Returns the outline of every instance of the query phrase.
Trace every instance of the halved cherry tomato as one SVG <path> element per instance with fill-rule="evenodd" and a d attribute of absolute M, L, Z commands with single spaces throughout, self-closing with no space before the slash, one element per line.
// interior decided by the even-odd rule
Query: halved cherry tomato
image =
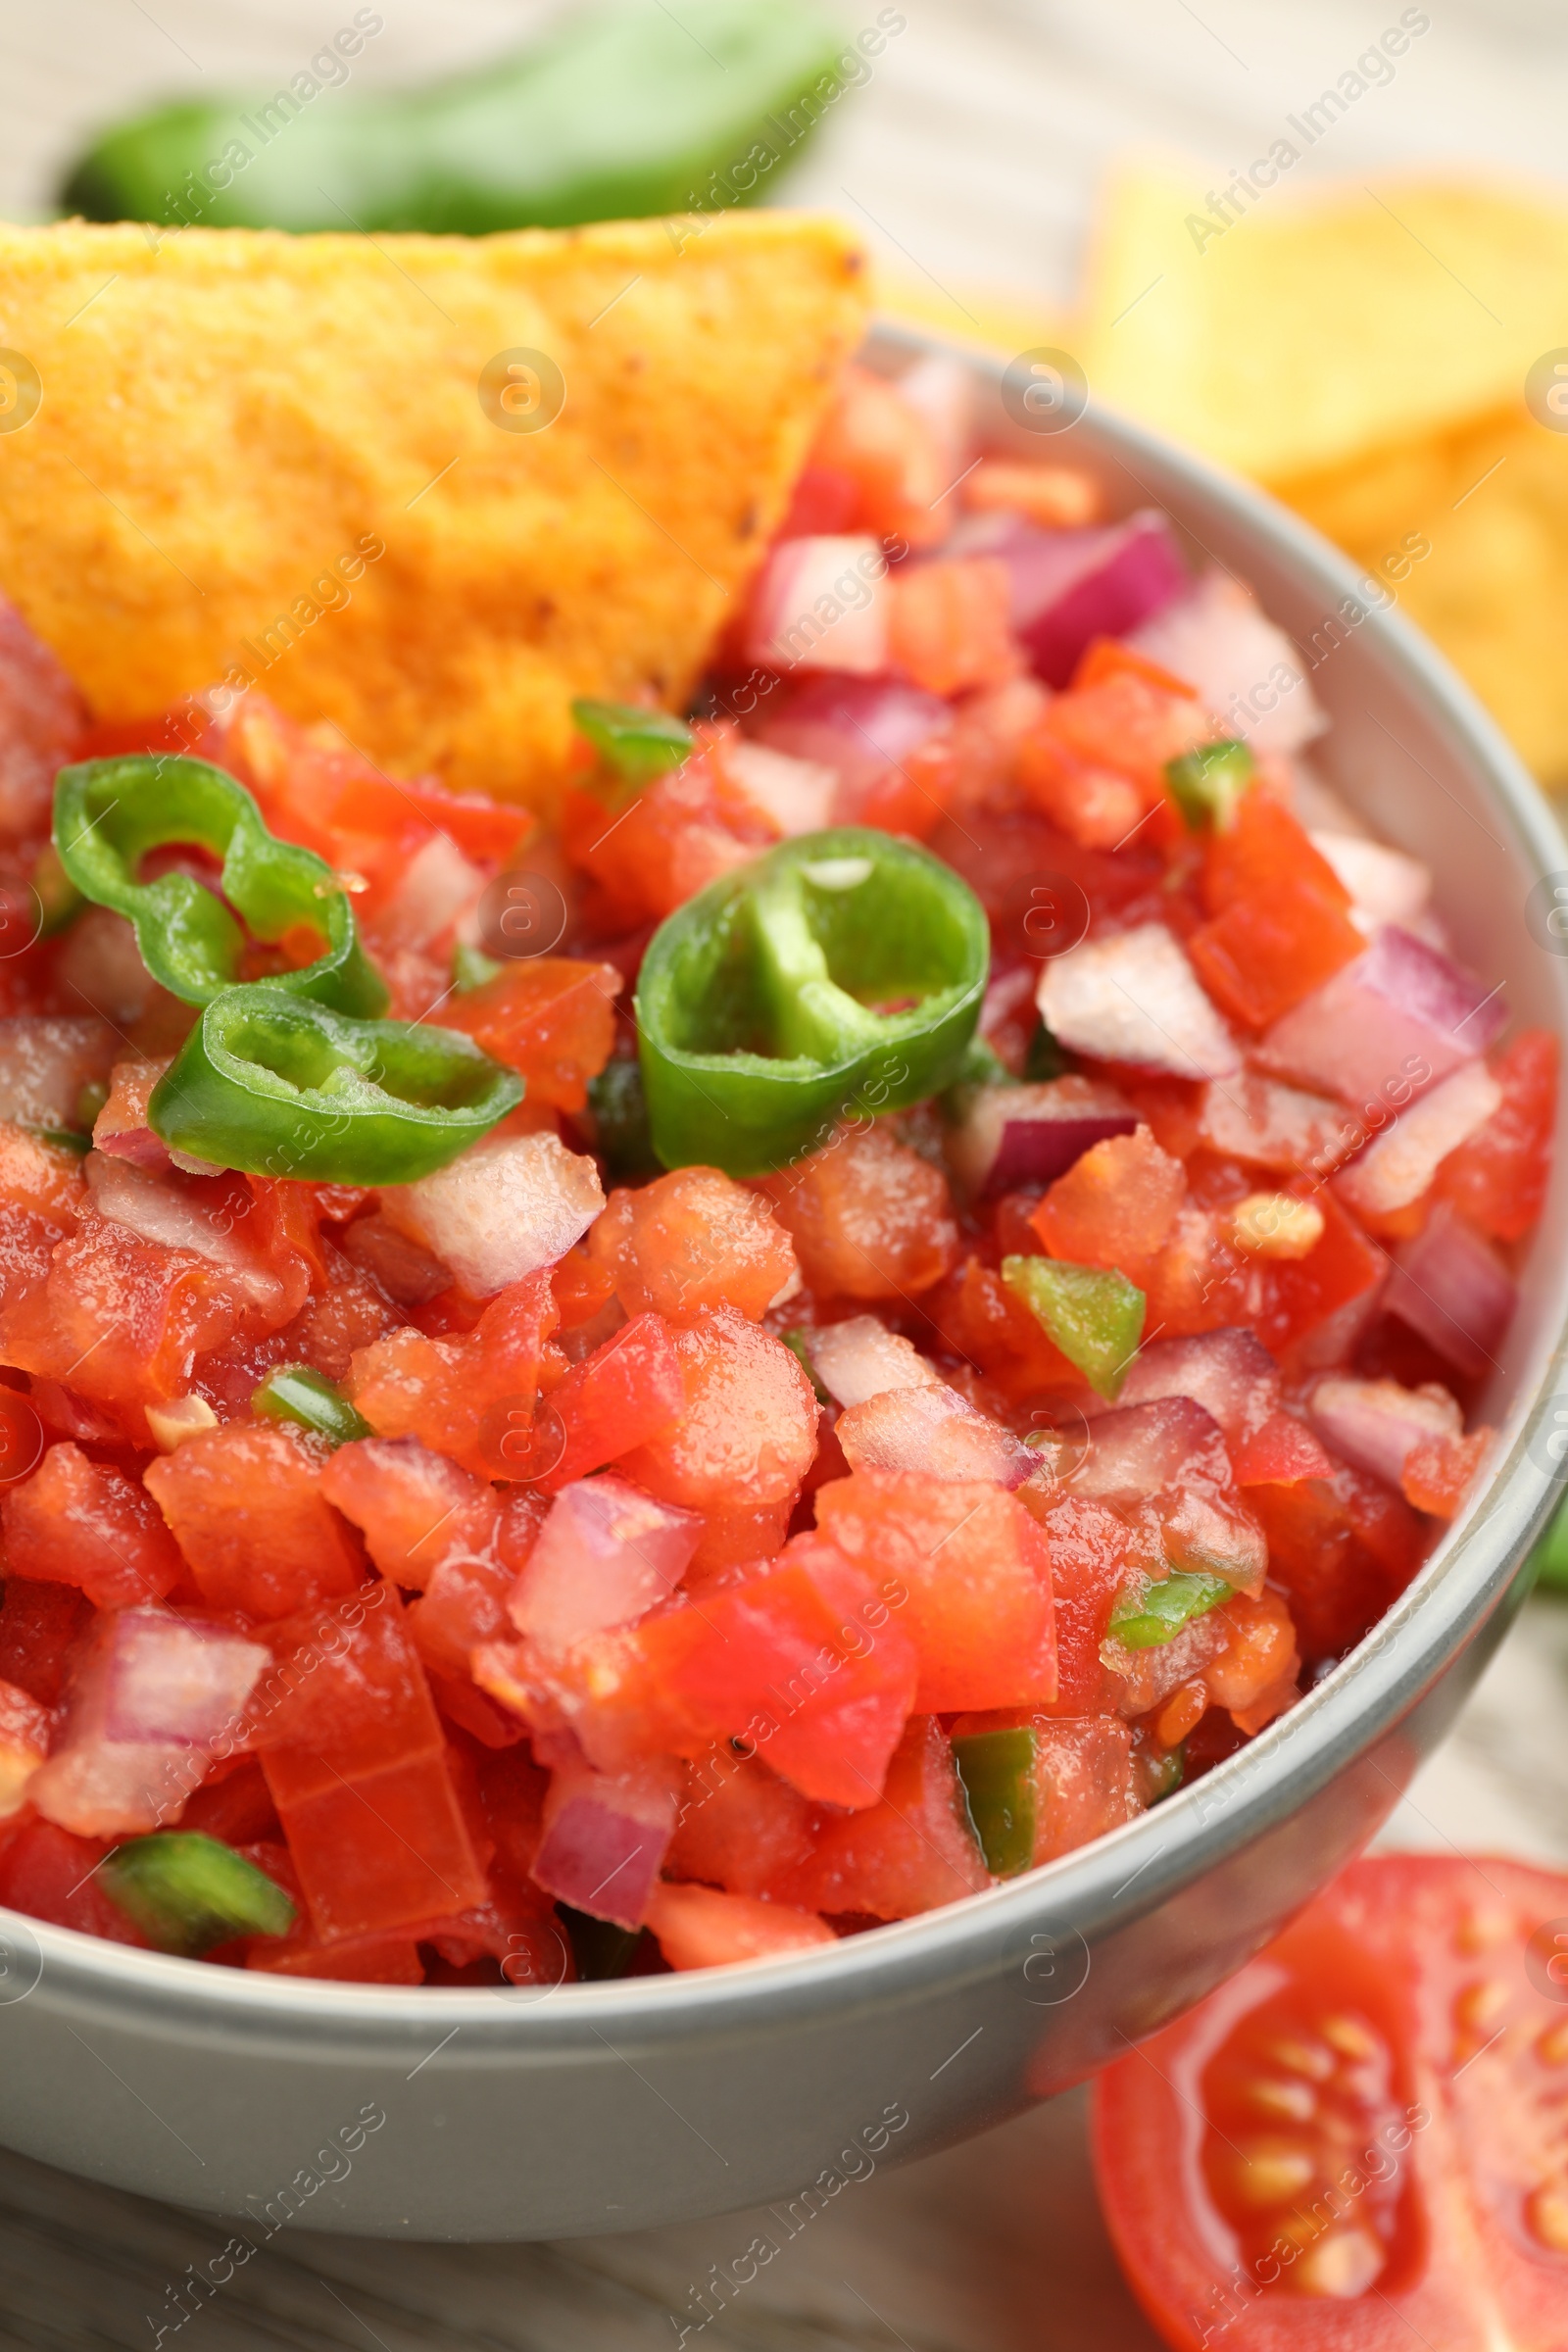
<path fill-rule="evenodd" d="M 1168 2343 L 1182 2352 L 1559 2352 L 1568 2341 L 1568 1878 L 1492 1858 L 1392 1854 L 1358 1861 L 1273 1944 L 1200 2007 L 1111 2067 L 1096 2087 L 1094 2129 L 1096 2172 L 1110 2231 L 1134 2291 Z"/>

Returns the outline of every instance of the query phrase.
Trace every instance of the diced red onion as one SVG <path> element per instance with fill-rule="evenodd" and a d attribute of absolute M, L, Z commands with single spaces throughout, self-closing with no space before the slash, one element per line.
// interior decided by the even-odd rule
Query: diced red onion
<path fill-rule="evenodd" d="M 749 662 L 784 672 L 798 667 L 871 676 L 887 667 L 889 599 L 882 584 L 888 564 L 877 540 L 869 535 L 830 535 L 781 540 L 774 545 L 753 588 L 744 653 Z"/>
<path fill-rule="evenodd" d="M 1501 1088 L 1480 1058 L 1463 1064 L 1412 1103 L 1341 1173 L 1336 1189 L 1357 1215 L 1378 1216 L 1410 1204 L 1427 1191 L 1441 1162 L 1497 1111 L 1502 1100 Z"/>
<path fill-rule="evenodd" d="M 983 1200 L 1011 1189 L 1048 1185 L 1066 1172 L 1093 1144 L 1136 1130 L 1138 1115 L 1114 1089 L 1075 1074 L 1055 1080 L 1019 1086 L 988 1085 L 975 1090 L 959 1121 L 948 1130 L 944 1146 L 950 1165 L 972 1199 Z"/>
<path fill-rule="evenodd" d="M 760 742 L 743 740 L 726 745 L 723 756 L 725 772 L 785 839 L 826 828 L 831 822 L 839 779 L 834 768 L 822 762 L 801 759 Z"/>
<path fill-rule="evenodd" d="M 1363 1380 L 1333 1376 L 1317 1383 L 1308 1406 L 1315 1425 L 1343 1458 L 1397 1487 L 1409 1452 L 1422 1441 L 1461 1437 L 1464 1421 L 1455 1398 L 1435 1384 L 1413 1392 L 1391 1380 Z"/>
<path fill-rule="evenodd" d="M 1130 642 L 1152 661 L 1190 684 L 1230 735 L 1247 741 L 1256 753 L 1291 753 L 1321 733 L 1328 721 L 1301 670 L 1300 660 L 1291 642 L 1262 612 L 1250 591 L 1225 572 L 1210 570 L 1133 632 Z"/>
<path fill-rule="evenodd" d="M 875 1316 L 864 1314 L 807 1332 L 806 1345 L 814 1374 L 841 1407 L 855 1407 L 887 1391 L 939 1384 L 940 1376 L 907 1340 L 891 1332 Z"/>
<path fill-rule="evenodd" d="M 392 1221 L 432 1252 L 472 1297 L 488 1297 L 557 1259 L 574 1245 L 604 1207 L 604 1198 L 593 1159 L 569 1152 L 554 1133 L 543 1131 L 486 1141 L 472 1147 L 444 1167 L 409 1186 L 383 1188 L 380 1199 Z"/>
<path fill-rule="evenodd" d="M 543 1836 L 529 1874 L 545 1891 L 576 1909 L 631 1930 L 641 1926 L 674 1830 L 678 1803 L 672 1776 L 662 1777 L 658 1767 L 612 1777 L 581 1764 L 557 1766 L 546 1801 Z"/>
<path fill-rule="evenodd" d="M 945 700 L 900 680 L 819 677 L 807 680 L 784 708 L 760 726 L 758 739 L 766 746 L 803 760 L 831 767 L 839 779 L 840 795 L 833 811 L 836 819 L 847 822 L 864 797 L 891 766 L 902 764 L 917 747 L 952 730 L 953 710 Z"/>
<path fill-rule="evenodd" d="M 93 1204 L 101 1215 L 164 1249 L 187 1250 L 220 1268 L 262 1312 L 276 1307 L 285 1296 L 280 1276 L 247 1247 L 231 1217 L 218 1213 L 197 1189 L 172 1168 L 160 1173 L 131 1158 L 94 1152 L 83 1163 Z"/>
<path fill-rule="evenodd" d="M 396 938 L 402 947 L 427 948 L 446 936 L 475 905 L 485 886 L 486 876 L 445 833 L 437 833 L 425 840 L 409 861 L 389 898 L 375 909 L 375 928 L 383 938 Z"/>
<path fill-rule="evenodd" d="M 1231 1481 L 1229 1459 L 1221 1428 L 1210 1411 L 1194 1399 L 1178 1394 L 1098 1415 L 1089 1423 L 1089 1447 L 1070 1478 L 1073 1492 L 1100 1499 L 1142 1500 L 1197 1477 L 1220 1488 Z"/>
<path fill-rule="evenodd" d="M 121 1611 L 113 1620 L 101 1663 L 103 1677 L 101 1737 L 110 1743 L 145 1741 L 177 1746 L 199 1746 L 235 1728 L 254 1685 L 272 1657 L 269 1648 L 227 1631 L 151 1608 Z"/>
<path fill-rule="evenodd" d="M 1325 1089 L 1350 1103 L 1398 1104 L 1437 1082 L 1465 1061 L 1485 1052 L 1507 1022 L 1507 1011 L 1499 989 L 1490 991 L 1447 956 L 1396 925 L 1382 929 L 1365 952 L 1274 1024 L 1261 1043 L 1255 1059 L 1268 1071 Z"/>
<path fill-rule="evenodd" d="M 1086 646 L 1097 636 L 1122 637 L 1154 615 L 1182 591 L 1189 578 L 1166 517 L 1150 509 L 1105 531 L 1058 535 L 1088 541 L 1070 577 L 1045 589 L 1046 565 L 1042 561 L 1030 581 L 1028 556 L 1022 557 L 1023 594 L 1034 609 L 1014 620 L 1014 627 L 1039 676 L 1054 687 L 1066 686 Z"/>
<path fill-rule="evenodd" d="M 1495 1367 L 1495 1355 L 1517 1302 L 1517 1287 L 1494 1251 L 1446 1200 L 1438 1204 L 1421 1235 L 1399 1247 L 1383 1300 L 1386 1309 L 1408 1324 L 1463 1374 L 1477 1375 Z"/>
<path fill-rule="evenodd" d="M 1270 1168 L 1326 1175 L 1353 1150 L 1359 1130 L 1340 1102 L 1270 1078 L 1245 1073 L 1205 1088 L 1199 1104 L 1200 1137 L 1212 1151 Z"/>
<path fill-rule="evenodd" d="M 674 1592 L 703 1535 L 703 1515 L 663 1503 L 612 1473 L 569 1483 L 558 1493 L 509 1602 L 513 1622 L 544 1650 L 562 1651 L 592 1635 L 631 1623 Z"/>
<path fill-rule="evenodd" d="M 77 1102 L 84 1084 L 107 1080 L 119 1043 L 110 1024 L 96 1018 L 17 1015 L 0 1019 L 0 1120 L 26 1126 L 72 1128 L 78 1126 Z"/>
<path fill-rule="evenodd" d="M 1242 1057 L 1230 1032 L 1201 988 L 1181 947 L 1163 923 L 1152 922 L 1105 939 L 1093 939 L 1045 964 L 1037 993 L 1038 1007 L 1053 1036 L 1070 1051 L 1194 1079 L 1229 1077 L 1242 1067 Z"/>
<path fill-rule="evenodd" d="M 950 1482 L 989 1481 L 1011 1491 L 1040 1469 L 1040 1457 L 1001 1424 L 976 1409 L 944 1383 L 887 1390 L 841 1413 L 835 1431 L 851 1469 L 917 1472 Z"/>
<path fill-rule="evenodd" d="M 1143 1349 L 1129 1370 L 1119 1395 L 1119 1406 L 1127 1408 L 1166 1397 L 1187 1397 L 1198 1403 L 1214 1419 L 1232 1446 L 1250 1435 L 1265 1422 L 1281 1401 L 1281 1376 L 1273 1357 L 1249 1328 L 1227 1327 L 1194 1336 L 1158 1342 Z"/>
<path fill-rule="evenodd" d="M 1368 931 L 1388 922 L 1406 927 L 1418 926 L 1426 912 L 1432 890 L 1432 870 L 1421 861 L 1375 840 L 1346 833 L 1313 830 L 1309 837 L 1352 898 L 1354 919 Z"/>
<path fill-rule="evenodd" d="M 920 359 L 896 381 L 899 396 L 921 416 L 940 444 L 949 467 L 948 480 L 955 483 L 965 469 L 973 453 L 977 380 L 971 365 L 952 354 L 933 352 Z"/>

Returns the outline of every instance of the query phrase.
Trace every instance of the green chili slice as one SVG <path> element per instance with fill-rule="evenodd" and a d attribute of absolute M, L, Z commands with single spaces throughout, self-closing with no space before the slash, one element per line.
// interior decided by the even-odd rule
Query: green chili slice
<path fill-rule="evenodd" d="M 333 1383 L 307 1365 L 278 1365 L 252 1394 L 252 1411 L 270 1420 L 291 1422 L 326 1439 L 334 1446 L 374 1435 L 370 1426 Z"/>
<path fill-rule="evenodd" d="M 385 987 L 361 947 L 350 902 L 332 868 L 313 852 L 272 836 L 252 795 L 231 776 L 203 760 L 148 753 L 98 760 L 62 769 L 55 790 L 54 844 L 65 874 L 81 895 L 130 919 L 142 958 L 154 978 L 183 1002 L 205 1005 L 239 980 L 246 935 L 231 906 L 260 943 L 275 944 L 303 926 L 326 938 L 324 954 L 299 969 L 277 973 L 268 985 L 356 1015 L 377 1015 L 388 1002 Z M 171 871 L 144 883 L 136 875 L 149 852 L 174 844 L 197 844 L 221 863 L 222 898 L 184 872 Z"/>
<path fill-rule="evenodd" d="M 1190 1623 L 1232 1596 L 1237 1589 L 1226 1580 L 1208 1574 L 1174 1572 L 1160 1580 L 1146 1582 L 1142 1590 L 1120 1595 L 1108 1622 L 1108 1635 L 1128 1649 L 1141 1649 L 1159 1646 L 1174 1639 Z"/>
<path fill-rule="evenodd" d="M 108 1893 L 161 1950 L 196 1957 L 218 1943 L 248 1934 L 283 1936 L 296 1918 L 296 1905 L 284 1889 L 231 1847 L 200 1832 L 160 1832 L 122 1843 L 106 1857 L 99 1871 Z"/>
<path fill-rule="evenodd" d="M 949 1087 L 957 1076 L 978 1018 L 988 970 L 989 932 L 984 910 L 961 877 L 918 846 L 867 828 L 841 828 L 794 839 L 714 883 L 665 919 L 644 956 L 636 1004 L 642 1069 L 654 1149 L 665 1166 L 710 1163 L 739 1178 L 770 1172 L 826 1143 L 847 1107 L 873 1114 L 897 1109 Z"/>
<path fill-rule="evenodd" d="M 1016 1875 L 1033 1865 L 1039 1809 L 1036 1770 L 1038 1740 L 1033 1728 L 1023 1727 L 995 1729 L 955 1739 L 953 1752 L 975 1831 L 990 1871 L 996 1878 Z"/>
<path fill-rule="evenodd" d="M 1084 1375 L 1097 1394 L 1109 1399 L 1115 1396 L 1140 1345 L 1146 1313 L 1146 1295 L 1116 1270 L 1102 1270 L 1040 1256 L 1004 1256 L 1001 1269 L 1004 1283 L 1030 1307 L 1054 1345 Z"/>
<path fill-rule="evenodd" d="M 1203 745 L 1165 763 L 1166 781 L 1189 830 L 1229 830 L 1234 823 L 1239 803 L 1255 780 L 1255 763 L 1245 741 L 1227 740 Z"/>
<path fill-rule="evenodd" d="M 353 1184 L 407 1183 L 431 1172 L 482 1136 L 523 1098 L 521 1077 L 487 1057 L 462 1032 L 424 1025 L 352 1019 L 269 983 L 227 989 L 207 1006 L 150 1099 L 149 1123 L 168 1145 L 228 1167 L 271 1176 Z"/>
<path fill-rule="evenodd" d="M 659 710 L 583 698 L 571 703 L 572 717 L 580 733 L 593 745 L 616 775 L 630 783 L 641 784 L 682 763 L 691 755 L 695 740 L 691 729 L 682 721 Z"/>

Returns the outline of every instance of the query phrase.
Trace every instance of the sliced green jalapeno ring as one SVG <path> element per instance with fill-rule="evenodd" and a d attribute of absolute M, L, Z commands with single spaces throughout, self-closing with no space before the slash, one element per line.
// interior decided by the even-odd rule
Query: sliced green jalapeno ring
<path fill-rule="evenodd" d="M 240 980 L 247 934 L 229 907 L 235 908 L 255 939 L 270 946 L 305 927 L 325 938 L 325 952 L 305 966 L 270 977 L 269 985 L 358 1015 L 373 1016 L 386 1008 L 386 987 L 363 952 L 349 900 L 332 868 L 314 852 L 271 835 L 252 795 L 232 777 L 207 761 L 149 753 L 97 760 L 62 769 L 55 790 L 54 844 L 65 873 L 82 896 L 130 919 L 142 958 L 153 978 L 185 1003 L 206 1004 Z M 186 873 L 172 869 L 147 882 L 136 878 L 143 858 L 160 847 L 196 844 L 220 862 L 222 898 Z"/>
<path fill-rule="evenodd" d="M 989 927 L 981 905 L 960 877 L 921 847 L 875 830 L 840 828 L 794 839 L 714 883 L 673 913 L 655 935 L 642 963 L 636 1005 L 642 1070 L 654 1150 L 665 1166 L 710 1163 L 737 1177 L 768 1173 L 826 1143 L 846 1108 L 877 1115 L 947 1089 L 958 1074 L 978 1018 L 988 972 Z"/>

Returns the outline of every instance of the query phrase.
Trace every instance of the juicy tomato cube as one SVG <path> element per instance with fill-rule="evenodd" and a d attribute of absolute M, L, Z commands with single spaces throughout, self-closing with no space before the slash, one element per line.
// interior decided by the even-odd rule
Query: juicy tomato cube
<path fill-rule="evenodd" d="M 645 1915 L 666 1961 L 675 1970 L 707 1968 L 835 1943 L 835 1933 L 819 1915 L 788 1905 L 695 1886 L 663 1883 L 654 1890 Z"/>
<path fill-rule="evenodd" d="M 704 1512 L 767 1508 L 791 1501 L 812 1464 L 818 1410 L 810 1381 L 797 1357 L 776 1339 L 735 1313 L 702 1311 L 673 1335 L 685 1386 L 684 1410 L 659 1434 L 619 1458 L 623 1474 L 661 1499 Z"/>
<path fill-rule="evenodd" d="M 1490 1118 L 1441 1163 L 1435 1182 L 1437 1196 L 1451 1200 L 1471 1224 L 1492 1238 L 1520 1240 L 1538 1220 L 1544 1201 L 1555 1119 L 1559 1048 L 1554 1034 L 1544 1030 L 1526 1030 L 1498 1056 L 1493 1072 L 1502 1090 L 1502 1102 Z"/>
<path fill-rule="evenodd" d="M 530 1101 L 576 1112 L 587 1104 L 587 1081 L 606 1067 L 614 1047 L 614 1006 L 622 976 L 612 965 L 548 956 L 524 957 L 471 991 L 449 998 L 435 1017 L 441 1025 L 464 1031 L 494 1058 L 523 1073 Z"/>
<path fill-rule="evenodd" d="M 878 1124 L 859 1131 L 845 1130 L 824 1149 L 760 1183 L 779 1221 L 793 1237 L 805 1278 L 815 1291 L 859 1298 L 898 1298 L 926 1291 L 947 1272 L 957 1253 L 958 1233 L 944 1173 Z"/>
<path fill-rule="evenodd" d="M 951 465 L 940 440 L 925 418 L 884 379 L 858 366 L 847 368 L 811 453 L 811 466 L 852 481 L 857 491 L 854 518 L 841 527 L 903 537 L 912 548 L 934 544 L 946 534 L 947 520 L 938 503 L 951 481 Z"/>
<path fill-rule="evenodd" d="M 1014 1868 L 1038 1866 L 1082 1845 L 1134 1817 L 1143 1808 L 1136 1789 L 1130 1726 L 1113 1715 L 1102 1713 L 1066 1718 L 1003 1711 L 960 1715 L 950 1728 L 964 1772 L 964 1743 L 993 1732 L 1027 1731 L 1014 1788 L 987 1790 L 994 1800 L 1001 1794 L 1010 1815 L 1009 1859 Z M 1019 1832 L 1028 1836 L 1028 1857 L 1023 1860 Z"/>
<path fill-rule="evenodd" d="M 457 1339 L 434 1339 L 406 1326 L 355 1353 L 345 1385 L 352 1401 L 380 1437 L 414 1437 L 481 1477 L 506 1477 L 517 1474 L 498 1448 L 512 1426 L 507 1415 L 515 1411 L 524 1427 L 531 1420 L 543 1371 L 559 1371 L 561 1358 L 548 1345 L 559 1314 L 547 1269 L 509 1286 L 492 1298 L 472 1330 Z"/>
<path fill-rule="evenodd" d="M 820 1914 L 860 1913 L 887 1920 L 912 1916 L 982 1889 L 990 1878 L 969 1821 L 949 1740 L 933 1716 L 912 1717 L 889 1767 L 882 1800 L 866 1810 L 824 1821 L 809 1858 L 781 1879 L 775 1898 Z"/>
<path fill-rule="evenodd" d="M 1023 1505 L 994 1485 L 938 1481 L 915 1473 L 864 1471 L 818 1489 L 815 1498 L 817 1525 L 839 1547 L 876 1580 L 895 1620 L 912 1642 L 920 1664 L 914 1706 L 919 1713 L 1047 1702 L 1056 1695 L 1056 1668 L 1050 1560 L 1039 1530 Z"/>
<path fill-rule="evenodd" d="M 747 794 L 725 774 L 721 760 L 701 746 L 681 766 L 653 780 L 619 812 L 610 799 L 580 788 L 568 791 L 563 812 L 563 838 L 569 858 L 603 887 L 623 921 L 660 920 L 713 880 L 760 854 L 777 839 L 776 830 Z"/>
<path fill-rule="evenodd" d="M 738 1894 L 765 1894 L 782 1875 L 808 1858 L 817 1815 L 808 1799 L 768 1768 L 760 1750 L 738 1750 L 727 1741 L 714 1745 L 690 1764 L 666 1867 L 677 1879 L 706 1881 Z"/>
<path fill-rule="evenodd" d="M 100 1608 L 115 1608 L 166 1596 L 180 1581 L 184 1568 L 178 1549 L 148 1492 L 112 1466 L 93 1462 L 73 1443 L 50 1446 L 33 1477 L 7 1492 L 0 1507 L 6 1553 L 12 1571 L 21 1579 L 75 1585 Z"/>
<path fill-rule="evenodd" d="M 267 1678 L 254 1737 L 317 1933 L 324 1939 L 377 1934 L 481 1903 L 486 1888 L 448 1765 L 444 1736 L 395 1588 L 383 1583 L 320 1615 L 306 1613 L 268 1630 L 278 1664 L 274 1678 Z"/>
<path fill-rule="evenodd" d="M 189 1439 L 174 1453 L 149 1465 L 144 1481 L 172 1531 L 204 1600 L 219 1610 L 236 1610 L 257 1619 L 278 1619 L 360 1585 L 365 1573 L 357 1542 L 321 1494 L 320 1481 L 325 1454 L 291 1427 L 234 1421 Z"/>
<path fill-rule="evenodd" d="M 570 1371 L 550 1396 L 547 1412 L 554 1422 L 550 1443 L 540 1442 L 541 1457 L 559 1442 L 560 1455 L 536 1482 L 553 1493 L 662 1434 L 685 1407 L 685 1389 L 681 1357 L 671 1329 L 657 1313 L 636 1316 Z"/>
<path fill-rule="evenodd" d="M 423 1589 L 443 1560 L 453 1555 L 482 1552 L 494 1537 L 501 1508 L 492 1489 L 468 1472 L 412 1439 L 354 1440 L 333 1451 L 320 1474 L 322 1496 L 363 1532 L 370 1558 L 381 1575 L 401 1587 Z"/>
<path fill-rule="evenodd" d="M 92 1606 L 78 1586 L 33 1581 L 14 1573 L 0 1582 L 0 1676 L 22 1689 L 41 1704 L 51 1708 L 59 1703 L 69 1675 L 74 1646 L 92 1621 Z"/>
<path fill-rule="evenodd" d="M 1445 1520 L 1453 1518 L 1460 1509 L 1496 1433 L 1484 1427 L 1457 1439 L 1430 1439 L 1419 1442 L 1405 1459 L 1400 1482 L 1404 1497 L 1415 1509 Z"/>
<path fill-rule="evenodd" d="M 1263 896 L 1234 901 L 1187 939 L 1187 952 L 1205 989 L 1222 1010 L 1249 1027 L 1262 1030 L 1365 951 L 1366 940 L 1342 906 L 1302 875 L 1288 875 L 1270 883 Z"/>
<path fill-rule="evenodd" d="M 638 1190 L 616 1189 L 587 1237 L 590 1256 L 608 1270 L 628 1315 L 649 1311 L 680 1321 L 705 1308 L 729 1307 L 757 1321 L 797 1273 L 795 1246 L 763 1199 L 715 1168 L 683 1166 Z"/>
<path fill-rule="evenodd" d="M 1039 1520 L 1049 1551 L 1057 1657 L 1057 1687 L 1052 1712 L 1064 1716 L 1096 1715 L 1114 1703 L 1114 1682 L 1101 1660 L 1101 1645 L 1106 1637 L 1110 1614 L 1123 1584 L 1129 1580 L 1129 1530 L 1106 1505 L 1043 1489 L 1025 1491 L 1019 1497 Z"/>
<path fill-rule="evenodd" d="M 891 662 L 917 686 L 943 696 L 998 685 L 1020 670 L 1023 659 L 1009 627 L 1010 576 L 1006 564 L 993 557 L 935 561 L 895 572 L 889 581 Z"/>
<path fill-rule="evenodd" d="M 1133 1135 L 1110 1138 L 1094 1145 L 1047 1192 L 1030 1221 L 1048 1252 L 1054 1258 L 1128 1272 L 1130 1279 L 1165 1243 L 1186 1194 L 1186 1178 L 1181 1162 L 1162 1150 L 1143 1125 Z"/>
<path fill-rule="evenodd" d="M 972 1361 L 1009 1401 L 1017 1401 L 1050 1392 L 1082 1388 L 1082 1375 L 1049 1339 L 1037 1317 L 993 1268 L 972 1255 L 924 1301 L 926 1310 L 952 1349 Z M 1025 1250 L 1034 1247 L 1034 1238 L 1026 1225 L 1016 1247 Z"/>
<path fill-rule="evenodd" d="M 30 1916 L 85 1934 L 145 1948 L 147 1937 L 104 1891 L 97 1868 L 110 1848 L 107 1843 L 79 1837 L 45 1820 L 24 1822 L 8 1838 L 0 1829 L 0 1902 Z"/>

